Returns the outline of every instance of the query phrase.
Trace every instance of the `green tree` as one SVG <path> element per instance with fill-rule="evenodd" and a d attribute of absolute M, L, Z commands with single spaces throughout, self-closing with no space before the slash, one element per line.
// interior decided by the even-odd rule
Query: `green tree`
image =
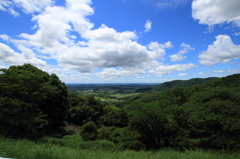
<path fill-rule="evenodd" d="M 184 88 L 173 88 L 175 89 L 168 90 L 164 92 L 158 93 L 153 93 L 153 98 L 148 95 L 139 100 L 132 103 L 125 108 L 128 110 L 130 127 L 138 132 L 142 137 L 142 141 L 146 146 L 147 149 L 156 149 L 164 147 L 173 147 L 181 150 L 190 147 L 188 140 L 189 133 L 188 120 L 188 115 L 182 106 L 186 103 L 187 99 L 184 94 L 185 90 Z M 150 101 L 154 98 L 155 100 Z M 146 97 L 152 98 L 150 99 Z"/>
<path fill-rule="evenodd" d="M 128 119 L 126 111 L 123 109 L 121 109 L 115 106 L 105 106 L 103 109 L 103 115 L 99 118 L 101 119 L 101 123 L 105 125 L 105 126 L 109 126 L 124 127 L 128 125 Z"/>
<path fill-rule="evenodd" d="M 207 137 L 209 142 L 213 148 L 233 150 L 234 149 L 239 148 L 240 144 L 240 137 L 239 133 L 240 129 L 240 106 L 239 102 L 240 100 L 239 93 L 240 89 L 235 89 L 223 87 L 218 88 L 208 88 L 207 90 L 193 94 L 190 99 L 190 101 L 187 105 L 191 115 L 192 126 L 194 131 L 197 136 L 201 138 L 203 137 Z"/>
<path fill-rule="evenodd" d="M 70 108 L 68 114 L 67 121 L 68 121 L 77 125 L 81 125 L 85 124 L 89 121 L 93 121 L 97 124 L 101 123 L 100 122 L 100 118 L 103 114 L 103 111 L 104 103 L 101 102 L 95 99 L 94 97 L 90 96 L 77 96 L 76 94 L 72 93 L 70 93 L 70 98 L 68 99 L 70 102 Z"/>
<path fill-rule="evenodd" d="M 85 141 L 89 141 L 89 140 L 91 141 L 96 140 L 98 136 L 98 132 L 96 124 L 92 121 L 90 121 L 88 122 L 82 126 L 80 135 L 81 135 L 83 140 Z"/>
<path fill-rule="evenodd" d="M 21 66 L 12 66 L 7 69 L 1 69 L 0 80 L 0 133 L 2 134 L 15 136 L 29 138 L 35 138 L 45 134 L 46 133 L 51 133 L 51 130 L 54 129 L 59 128 L 65 119 L 68 108 L 67 97 L 68 96 L 67 91 L 65 84 L 61 82 L 55 74 L 49 74 L 29 64 L 25 64 Z"/>
<path fill-rule="evenodd" d="M 113 142 L 117 143 L 121 149 L 125 149 L 140 150 L 144 150 L 146 149 L 145 145 L 141 142 L 140 137 L 141 139 L 141 134 L 134 130 L 129 127 L 125 127 L 123 128 L 118 128 L 114 131 L 112 133 L 112 138 Z"/>

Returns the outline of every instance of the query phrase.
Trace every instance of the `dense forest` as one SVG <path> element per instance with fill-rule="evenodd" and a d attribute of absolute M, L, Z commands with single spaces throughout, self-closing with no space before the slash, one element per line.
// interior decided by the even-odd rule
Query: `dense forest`
<path fill-rule="evenodd" d="M 196 79 L 183 82 L 179 81 L 175 81 L 161 84 L 141 94 L 132 97 L 118 105 L 112 105 L 98 100 L 93 96 L 89 96 L 79 95 L 74 92 L 68 90 L 65 84 L 54 74 L 49 74 L 29 64 L 25 64 L 21 66 L 12 66 L 7 69 L 0 69 L 0 135 L 13 138 L 27 138 L 32 140 L 36 140 L 44 136 L 50 136 L 54 134 L 59 134 L 63 132 L 62 128 L 65 123 L 72 123 L 81 127 L 80 135 L 84 141 L 104 140 L 108 140 L 118 145 L 121 149 L 144 150 L 154 150 L 169 147 L 178 150 L 201 148 L 208 149 L 228 150 L 230 151 L 239 150 L 240 142 L 240 74 L 236 74 L 220 78 Z"/>

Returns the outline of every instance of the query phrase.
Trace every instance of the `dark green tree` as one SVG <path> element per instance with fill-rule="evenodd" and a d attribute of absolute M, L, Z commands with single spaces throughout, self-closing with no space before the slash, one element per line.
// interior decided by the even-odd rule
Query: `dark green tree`
<path fill-rule="evenodd" d="M 197 92 L 191 96 L 190 101 L 187 105 L 191 115 L 192 127 L 194 131 L 196 136 L 200 138 L 207 138 L 210 145 L 214 148 L 220 149 L 231 150 L 239 148 L 240 144 L 240 137 L 239 133 L 240 129 L 240 103 L 239 105 L 240 98 L 239 94 L 240 90 L 239 88 L 233 89 L 231 88 L 221 87 L 219 88 L 209 88 L 206 90 L 201 92 Z"/>
<path fill-rule="evenodd" d="M 25 64 L 21 66 L 12 66 L 7 69 L 1 69 L 0 80 L 0 133 L 6 135 L 10 135 L 20 137 L 31 138 L 35 138 L 45 134 L 46 133 L 51 133 L 51 130 L 54 129 L 59 128 L 65 119 L 68 108 L 67 95 L 68 97 L 67 90 L 65 84 L 61 82 L 55 74 L 49 74 L 29 64 Z"/>
<path fill-rule="evenodd" d="M 89 141 L 89 140 L 91 141 L 96 140 L 98 136 L 98 132 L 96 124 L 92 121 L 90 121 L 88 122 L 82 126 L 80 135 L 81 135 L 83 140 L 85 141 Z"/>
<path fill-rule="evenodd" d="M 99 118 L 101 119 L 101 123 L 105 125 L 105 126 L 109 126 L 124 127 L 128 125 L 128 117 L 126 111 L 123 109 L 121 109 L 115 106 L 105 106 L 103 109 L 103 115 Z"/>
<path fill-rule="evenodd" d="M 112 141 L 118 144 L 120 148 L 124 150 L 125 149 L 140 150 L 144 150 L 146 149 L 145 145 L 141 142 L 140 137 L 141 139 L 141 134 L 134 130 L 129 127 L 125 127 L 123 128 L 118 128 L 114 131 L 112 133 L 111 138 L 112 136 Z"/>
<path fill-rule="evenodd" d="M 93 121 L 97 124 L 101 123 L 100 122 L 100 118 L 103 114 L 103 111 L 104 103 L 101 102 L 95 99 L 94 97 L 90 96 L 79 96 L 73 93 L 70 93 L 69 99 L 68 99 L 70 103 L 70 108 L 68 114 L 67 121 L 77 125 L 82 125 L 88 122 L 89 121 Z"/>

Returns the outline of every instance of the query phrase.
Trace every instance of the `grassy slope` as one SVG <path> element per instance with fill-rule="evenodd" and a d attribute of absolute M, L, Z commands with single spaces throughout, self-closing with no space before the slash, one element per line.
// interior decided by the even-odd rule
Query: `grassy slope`
<path fill-rule="evenodd" d="M 183 152 L 175 151 L 170 149 L 166 149 L 154 152 L 149 152 L 143 151 L 137 152 L 128 150 L 126 151 L 118 151 L 98 150 L 80 149 L 76 149 L 68 147 L 62 147 L 48 143 L 35 143 L 31 141 L 25 140 L 18 140 L 6 139 L 0 138 L 0 157 L 13 157 L 19 159 L 124 159 L 166 159 L 184 159 L 188 158 L 199 159 L 233 159 L 240 158 L 240 154 L 236 153 L 231 155 L 224 152 L 206 151 L 197 150 L 195 151 L 187 151 Z"/>

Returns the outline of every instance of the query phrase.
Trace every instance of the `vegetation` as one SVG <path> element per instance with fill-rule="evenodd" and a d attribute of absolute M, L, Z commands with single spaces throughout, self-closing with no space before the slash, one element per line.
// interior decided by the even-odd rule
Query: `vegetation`
<path fill-rule="evenodd" d="M 43 71 L 29 64 L 25 64 L 22 66 L 12 66 L 8 69 L 1 69 L 0 80 L 0 133 L 8 136 L 17 137 L 25 137 L 34 139 L 47 134 L 51 133 L 52 129 L 56 129 L 60 127 L 65 120 L 66 114 L 68 110 L 68 106 L 67 97 L 68 97 L 67 90 L 65 84 L 61 82 L 55 74 L 50 75 Z"/>
<path fill-rule="evenodd" d="M 32 159 L 36 155 L 43 158 L 58 158 L 57 151 L 65 152 L 64 158 L 69 158 L 68 155 L 90 152 L 95 155 L 91 150 L 96 150 L 103 155 L 89 156 L 85 154 L 85 158 L 105 158 L 113 152 L 117 155 L 121 155 L 121 159 L 125 155 L 130 158 L 142 158 L 146 154 L 156 158 L 162 158 L 160 154 L 172 150 L 184 151 L 184 153 L 176 152 L 174 153 L 180 157 L 172 156 L 178 158 L 188 155 L 200 158 L 203 149 L 227 153 L 228 158 L 234 157 L 238 154 L 240 146 L 240 102 L 240 74 L 236 74 L 221 78 L 210 78 L 205 80 L 204 84 L 200 84 L 203 80 L 197 79 L 191 80 L 182 87 L 176 87 L 167 89 L 163 91 L 153 91 L 147 92 L 148 88 L 133 89 L 138 91 L 139 94 L 132 96 L 128 96 L 125 101 L 114 105 L 110 103 L 100 101 L 96 97 L 87 95 L 80 95 L 75 92 L 68 91 L 64 83 L 61 82 L 55 74 L 50 75 L 43 71 L 29 64 L 21 66 L 12 66 L 8 69 L 1 69 L 0 80 L 0 135 L 6 137 L 32 139 L 37 145 L 42 146 L 43 151 L 37 150 L 32 152 Z M 66 135 L 70 133 L 63 127 L 66 122 L 80 127 L 80 133 L 75 135 Z M 21 153 L 17 154 L 7 149 L 0 145 L 0 155 L 4 156 L 22 158 Z M 14 140 L 3 138 L 1 140 L 10 145 L 16 141 L 20 143 L 25 142 L 36 149 L 33 142 L 22 140 Z M 49 137 L 54 134 L 62 134 L 63 138 L 58 139 Z M 220 158 L 223 157 L 213 153 L 212 158 Z M 129 150 L 139 151 L 140 157 L 134 152 Z M 72 152 L 71 154 L 67 153 L 68 150 Z M 78 158 L 74 156 L 70 156 L 72 158 Z M 199 152 L 199 156 L 195 154 Z"/>
<path fill-rule="evenodd" d="M 55 144 L 47 143 L 35 142 L 27 140 L 17 140 L 1 138 L 0 141 L 0 157 L 10 157 L 18 159 L 78 159 L 111 159 L 120 159 L 124 158 L 131 159 L 182 159 L 190 158 L 199 159 L 235 159 L 239 158 L 240 154 L 239 153 L 229 154 L 224 151 L 220 152 L 209 150 L 196 150 L 181 152 L 170 149 L 162 149 L 158 151 L 138 151 L 138 152 L 130 150 L 120 151 L 112 149 L 113 146 L 110 144 L 102 142 L 98 144 L 91 144 L 91 148 L 85 149 L 87 148 L 82 148 L 84 146 L 77 148 L 73 148 L 66 146 L 60 146 Z M 86 143 L 85 147 L 89 147 Z M 101 148 L 104 147 L 105 144 L 105 149 Z"/>
<path fill-rule="evenodd" d="M 215 77 L 211 77 L 209 78 L 204 79 L 198 78 L 196 78 L 188 80 L 176 80 L 168 82 L 166 82 L 162 84 L 160 84 L 151 89 L 150 91 L 153 92 L 163 91 L 169 89 L 177 87 L 190 87 L 198 84 L 202 84 L 210 82 L 219 78 Z"/>

